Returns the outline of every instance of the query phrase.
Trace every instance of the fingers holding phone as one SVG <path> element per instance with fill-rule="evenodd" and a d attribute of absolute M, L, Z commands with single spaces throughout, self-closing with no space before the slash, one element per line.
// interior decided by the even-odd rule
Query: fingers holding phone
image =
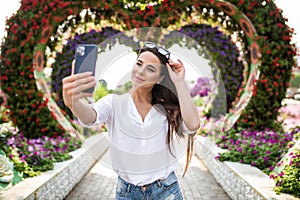
<path fill-rule="evenodd" d="M 63 98 L 65 105 L 71 108 L 74 104 L 75 103 L 82 98 L 91 97 L 93 93 L 86 92 L 87 89 L 95 87 L 96 83 L 95 77 L 93 76 L 92 72 L 82 72 L 84 73 L 74 74 L 63 79 Z"/>
<path fill-rule="evenodd" d="M 71 75 L 63 79 L 63 99 L 66 106 L 72 108 L 76 102 L 82 98 L 91 97 L 95 87 L 96 83 L 95 76 L 94 77 L 95 72 L 95 68 L 97 56 L 97 47 L 98 46 L 94 45 L 85 44 L 77 46 L 76 50 L 75 59 L 72 63 L 72 70 Z"/>

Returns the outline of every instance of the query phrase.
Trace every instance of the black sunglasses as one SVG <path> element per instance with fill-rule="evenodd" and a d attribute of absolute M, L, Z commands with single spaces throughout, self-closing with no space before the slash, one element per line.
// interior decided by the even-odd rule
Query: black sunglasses
<path fill-rule="evenodd" d="M 170 58 L 170 52 L 166 49 L 162 47 L 156 45 L 155 43 L 147 41 L 147 42 L 144 43 L 143 48 L 156 49 L 160 54 L 164 56 L 169 60 Z"/>

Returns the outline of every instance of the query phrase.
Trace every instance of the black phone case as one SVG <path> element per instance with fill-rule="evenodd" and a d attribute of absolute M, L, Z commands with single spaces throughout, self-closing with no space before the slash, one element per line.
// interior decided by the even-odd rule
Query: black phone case
<path fill-rule="evenodd" d="M 94 44 L 79 44 L 81 45 L 77 45 L 75 49 L 75 63 L 74 72 L 75 74 L 89 71 L 93 73 L 93 75 L 95 75 L 95 71 L 96 63 L 98 52 L 98 47 Z M 93 87 L 88 89 L 85 92 L 93 93 L 94 89 Z"/>

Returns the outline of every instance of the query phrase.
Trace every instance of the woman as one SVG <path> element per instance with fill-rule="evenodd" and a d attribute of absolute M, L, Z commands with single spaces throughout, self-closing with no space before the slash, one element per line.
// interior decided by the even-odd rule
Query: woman
<path fill-rule="evenodd" d="M 191 156 L 192 144 L 191 139 L 194 134 L 200 127 L 200 122 L 197 111 L 190 96 L 188 88 L 185 82 L 185 70 L 182 61 L 178 59 L 178 63 L 171 60 L 169 51 L 150 42 L 146 42 L 140 51 L 136 62 L 133 67 L 131 74 L 132 88 L 129 93 L 122 95 L 118 95 L 110 94 L 100 99 L 93 105 L 85 103 L 81 99 L 92 95 L 81 91 L 96 85 L 95 78 L 88 72 L 72 75 L 63 79 L 63 94 L 64 102 L 78 118 L 81 123 L 87 126 L 91 126 L 105 122 L 108 126 L 108 134 L 110 141 L 110 151 L 113 167 L 118 176 L 118 182 L 116 190 L 116 199 L 182 199 L 182 194 L 178 182 L 177 177 L 174 171 L 177 165 L 176 149 L 174 146 L 177 140 L 173 139 L 173 136 L 183 138 L 185 133 L 189 134 L 189 138 L 187 162 L 185 173 Z"/>

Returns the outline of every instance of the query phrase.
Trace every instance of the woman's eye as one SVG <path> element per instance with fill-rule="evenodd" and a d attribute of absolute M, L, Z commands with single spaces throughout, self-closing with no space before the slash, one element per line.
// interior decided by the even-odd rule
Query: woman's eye
<path fill-rule="evenodd" d="M 151 68 L 148 68 L 148 71 L 151 72 L 155 72 L 155 70 Z"/>
<path fill-rule="evenodd" d="M 139 62 L 137 62 L 136 65 L 140 66 L 143 65 Z"/>

